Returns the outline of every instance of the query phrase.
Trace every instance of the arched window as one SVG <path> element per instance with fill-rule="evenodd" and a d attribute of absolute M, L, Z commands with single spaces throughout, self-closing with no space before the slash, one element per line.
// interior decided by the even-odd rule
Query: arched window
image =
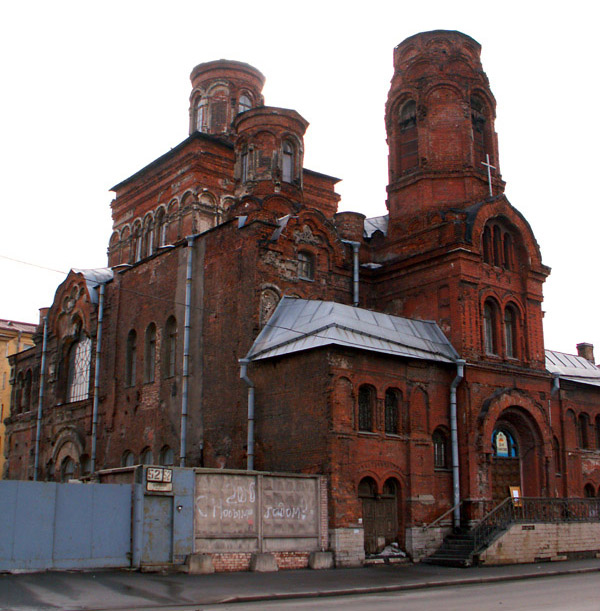
<path fill-rule="evenodd" d="M 247 94 L 242 94 L 239 99 L 238 112 L 238 113 L 242 113 L 247 111 L 251 109 L 252 105 L 252 103 L 250 99 Z"/>
<path fill-rule="evenodd" d="M 358 494 L 359 498 L 375 498 L 377 489 L 375 481 L 370 477 L 364 477 L 360 482 L 358 486 Z"/>
<path fill-rule="evenodd" d="M 151 256 L 154 251 L 154 235 L 152 219 L 149 217 L 144 221 L 143 240 L 143 252 L 142 256 Z"/>
<path fill-rule="evenodd" d="M 139 262 L 142 258 L 143 246 L 142 233 L 142 229 L 141 222 L 138 221 L 134 227 L 132 233 L 132 244 L 131 255 L 133 262 Z"/>
<path fill-rule="evenodd" d="M 503 262 L 505 268 L 510 270 L 514 268 L 514 252 L 512 239 L 510 234 L 505 233 L 503 237 L 503 244 L 504 258 Z"/>
<path fill-rule="evenodd" d="M 160 207 L 156 214 L 156 223 L 155 223 L 158 247 L 162 247 L 166 245 L 167 241 L 167 228 L 168 226 L 166 214 L 164 208 Z"/>
<path fill-rule="evenodd" d="M 491 231 L 489 226 L 485 226 L 483 234 L 483 256 L 484 262 L 490 264 L 493 262 L 492 251 L 492 244 Z"/>
<path fill-rule="evenodd" d="M 65 483 L 72 479 L 73 479 L 75 470 L 75 462 L 72 458 L 67 456 L 63 460 L 61 464 L 61 482 Z"/>
<path fill-rule="evenodd" d="M 314 280 L 314 256 L 310 253 L 304 251 L 298 252 L 298 278 L 305 280 Z"/>
<path fill-rule="evenodd" d="M 209 115 L 210 133 L 217 134 L 225 132 L 229 124 L 228 115 L 229 93 L 228 89 L 224 87 L 221 87 L 211 93 L 209 103 Z"/>
<path fill-rule="evenodd" d="M 589 438 L 589 427 L 590 421 L 589 417 L 587 413 L 582 412 L 578 415 L 577 422 L 577 427 L 579 447 L 583 449 L 590 449 Z"/>
<path fill-rule="evenodd" d="M 502 230 L 498 225 L 494 225 L 492 230 L 493 244 L 493 252 L 494 264 L 498 266 L 502 266 L 502 256 L 503 252 L 502 243 Z"/>
<path fill-rule="evenodd" d="M 375 392 L 374 388 L 368 385 L 364 385 L 359 388 L 358 397 L 358 427 L 360 431 L 373 431 L 373 415 L 375 400 Z"/>
<path fill-rule="evenodd" d="M 449 446 L 447 433 L 444 429 L 437 427 L 432 436 L 434 456 L 434 469 L 447 469 L 450 467 L 449 452 Z"/>
<path fill-rule="evenodd" d="M 167 321 L 165 328 L 164 347 L 164 373 L 165 377 L 173 377 L 175 374 L 176 352 L 177 342 L 177 325 L 176 320 L 172 315 Z"/>
<path fill-rule="evenodd" d="M 596 449 L 600 451 L 600 415 L 597 415 L 595 421 L 595 429 L 596 445 Z"/>
<path fill-rule="evenodd" d="M 67 387 L 67 402 L 73 402 L 88 399 L 90 379 L 92 342 L 90 338 L 80 334 L 80 338 L 72 344 L 69 351 L 68 364 Z"/>
<path fill-rule="evenodd" d="M 196 102 L 196 122 L 195 120 L 196 127 L 196 131 L 205 131 L 207 120 L 206 113 L 207 103 L 206 99 L 198 98 Z"/>
<path fill-rule="evenodd" d="M 134 455 L 131 451 L 127 450 L 123 453 L 121 460 L 121 466 L 125 467 L 129 467 L 134 465 L 135 463 L 135 457 Z"/>
<path fill-rule="evenodd" d="M 21 407 L 22 411 L 27 411 L 31 410 L 32 388 L 32 372 L 30 368 L 26 373 L 24 381 L 23 398 Z"/>
<path fill-rule="evenodd" d="M 142 450 L 142 452 L 140 456 L 140 461 L 142 465 L 152 465 L 154 464 L 154 460 L 152 450 L 148 447 L 147 447 Z"/>
<path fill-rule="evenodd" d="M 400 174 L 418 166 L 418 140 L 416 114 L 416 104 L 414 100 L 409 100 L 401 107 L 399 115 L 399 159 L 398 168 Z"/>
<path fill-rule="evenodd" d="M 484 305 L 483 318 L 484 348 L 486 354 L 495 355 L 498 353 L 497 348 L 497 308 L 492 300 L 487 300 Z"/>
<path fill-rule="evenodd" d="M 519 454 L 518 446 L 511 432 L 502 427 L 494 430 L 492 437 L 493 456 L 501 458 L 517 458 Z"/>
<path fill-rule="evenodd" d="M 248 172 L 249 164 L 248 166 L 249 160 L 249 155 L 248 148 L 244 147 L 241 153 L 241 179 L 242 183 L 247 183 L 249 176 Z"/>
<path fill-rule="evenodd" d="M 21 412 L 23 408 L 24 392 L 24 376 L 22 372 L 19 372 L 16 379 L 15 388 L 14 400 L 13 404 L 15 413 Z"/>
<path fill-rule="evenodd" d="M 481 163 L 486 160 L 486 153 L 491 155 L 492 151 L 489 148 L 487 133 L 487 123 L 485 113 L 485 106 L 482 100 L 477 96 L 471 96 L 470 100 L 474 154 L 474 162 L 475 168 L 485 170 Z"/>
<path fill-rule="evenodd" d="M 147 383 L 152 383 L 155 379 L 156 346 L 156 327 L 154 323 L 151 323 L 146 330 L 145 337 L 144 360 L 144 381 Z"/>
<path fill-rule="evenodd" d="M 172 449 L 168 446 L 163 446 L 160 452 L 159 457 L 159 464 L 165 466 L 174 466 L 174 453 Z"/>
<path fill-rule="evenodd" d="M 397 434 L 399 431 L 399 391 L 395 389 L 387 389 L 385 396 L 385 433 L 392 434 Z"/>
<path fill-rule="evenodd" d="M 136 331 L 132 329 L 129 333 L 127 338 L 126 353 L 125 376 L 125 386 L 134 386 L 136 378 L 137 342 L 137 338 Z"/>
<path fill-rule="evenodd" d="M 595 490 L 593 485 L 588 483 L 584 487 L 584 497 L 587 498 L 593 498 L 597 495 L 595 495 Z"/>
<path fill-rule="evenodd" d="M 553 449 L 554 459 L 555 473 L 559 475 L 562 471 L 561 463 L 560 446 L 559 441 L 555 435 L 553 438 Z"/>
<path fill-rule="evenodd" d="M 513 358 L 517 358 L 517 312 L 513 306 L 507 306 L 504 315 L 504 327 L 505 349 L 506 357 Z"/>
<path fill-rule="evenodd" d="M 294 180 L 294 148 L 292 144 L 288 141 L 284 141 L 282 148 L 282 181 L 290 183 Z"/>

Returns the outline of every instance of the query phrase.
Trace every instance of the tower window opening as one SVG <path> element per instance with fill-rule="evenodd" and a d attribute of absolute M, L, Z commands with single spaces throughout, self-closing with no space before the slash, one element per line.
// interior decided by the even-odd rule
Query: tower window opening
<path fill-rule="evenodd" d="M 492 153 L 488 149 L 487 127 L 485 113 L 485 106 L 482 100 L 476 96 L 471 96 L 470 100 L 473 140 L 474 164 L 477 169 L 486 170 L 480 163 L 486 160 L 486 153 Z"/>
<path fill-rule="evenodd" d="M 294 148 L 288 140 L 283 143 L 282 151 L 283 155 L 282 162 L 282 180 L 285 182 L 292 183 L 294 176 Z"/>
<path fill-rule="evenodd" d="M 239 99 L 238 112 L 238 113 L 242 113 L 247 111 L 251 109 L 252 107 L 252 103 L 250 99 L 246 94 L 242 94 Z"/>
<path fill-rule="evenodd" d="M 206 126 L 207 119 L 206 114 L 207 104 L 206 99 L 199 98 L 197 102 L 196 109 L 196 131 L 204 131 Z"/>
<path fill-rule="evenodd" d="M 414 100 L 410 100 L 401 107 L 399 118 L 399 172 L 402 173 L 418 166 L 418 140 L 416 114 L 416 104 Z"/>

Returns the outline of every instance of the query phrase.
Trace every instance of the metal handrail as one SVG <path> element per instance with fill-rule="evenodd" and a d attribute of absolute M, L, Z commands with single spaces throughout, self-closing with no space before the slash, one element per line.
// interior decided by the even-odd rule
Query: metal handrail
<path fill-rule="evenodd" d="M 489 543 L 495 534 L 506 529 L 511 523 L 586 522 L 600 520 L 600 498 L 560 498 L 526 497 L 514 498 L 508 497 L 484 516 L 472 530 L 471 535 L 473 539 L 474 551 L 477 551 Z"/>
<path fill-rule="evenodd" d="M 432 522 L 429 524 L 422 526 L 422 530 L 425 531 L 441 522 L 444 518 L 453 512 L 456 508 L 461 506 L 464 502 L 462 499 L 460 502 L 452 507 L 442 514 Z"/>

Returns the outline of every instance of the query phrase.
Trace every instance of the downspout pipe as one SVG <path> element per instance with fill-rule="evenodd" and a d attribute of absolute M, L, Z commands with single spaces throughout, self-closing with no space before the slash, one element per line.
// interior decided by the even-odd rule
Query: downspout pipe
<path fill-rule="evenodd" d="M 254 470 L 254 431 L 255 409 L 255 389 L 254 384 L 247 375 L 247 368 L 249 363 L 249 359 L 239 359 L 240 367 L 240 378 L 248 385 L 248 417 L 247 440 L 247 470 Z"/>
<path fill-rule="evenodd" d="M 353 306 L 358 307 L 359 303 L 359 254 L 360 242 L 348 240 L 342 240 L 342 242 L 351 246 L 353 250 Z"/>
<path fill-rule="evenodd" d="M 193 246 L 196 236 L 187 236 L 187 245 L 188 249 L 186 275 L 185 305 L 184 322 L 183 360 L 182 391 L 180 449 L 180 467 L 186 467 L 187 449 L 187 430 L 189 382 L 189 359 L 191 307 L 192 278 L 193 266 Z"/>
<path fill-rule="evenodd" d="M 103 317 L 104 309 L 105 284 L 101 283 L 99 287 L 99 300 L 97 329 L 95 362 L 94 385 L 94 392 L 92 418 L 91 462 L 90 469 L 92 476 L 96 471 L 97 430 L 98 424 L 98 415 L 100 382 L 100 371 L 102 348 Z"/>
<path fill-rule="evenodd" d="M 45 388 L 45 375 L 47 351 L 47 343 L 48 327 L 47 316 L 44 317 L 42 352 L 40 370 L 40 383 L 38 399 L 38 404 L 36 428 L 35 450 L 34 467 L 33 479 L 37 482 L 39 471 L 40 447 L 43 403 Z"/>
<path fill-rule="evenodd" d="M 450 388 L 450 411 L 451 433 L 453 496 L 453 504 L 454 508 L 453 515 L 453 523 L 454 529 L 459 529 L 461 517 L 460 512 L 460 502 L 461 504 L 460 491 L 459 456 L 458 447 L 457 420 L 457 388 L 464 377 L 464 369 L 467 361 L 461 359 L 456 360 L 457 371 L 456 376 L 452 382 Z"/>

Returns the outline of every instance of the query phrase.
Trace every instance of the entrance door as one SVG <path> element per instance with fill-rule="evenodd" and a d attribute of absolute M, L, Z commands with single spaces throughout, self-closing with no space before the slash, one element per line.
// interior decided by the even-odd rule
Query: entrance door
<path fill-rule="evenodd" d="M 376 483 L 370 478 L 366 478 L 359 484 L 359 495 L 362 499 L 363 521 L 365 552 L 370 554 L 380 552 L 387 545 L 398 540 L 398 511 L 397 486 L 393 480 L 388 480 L 385 484 L 381 495 L 376 494 Z"/>
<path fill-rule="evenodd" d="M 492 465 L 492 495 L 494 503 L 499 503 L 510 495 L 509 487 L 513 486 L 521 488 L 521 467 L 519 455 L 519 449 L 514 436 L 510 431 L 503 427 L 497 427 L 494 432 L 492 443 L 494 455 Z"/>

